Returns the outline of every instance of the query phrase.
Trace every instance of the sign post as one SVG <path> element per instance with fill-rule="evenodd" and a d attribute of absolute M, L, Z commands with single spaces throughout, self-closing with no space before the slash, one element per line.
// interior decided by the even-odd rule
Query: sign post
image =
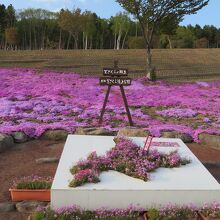
<path fill-rule="evenodd" d="M 128 70 L 126 69 L 119 69 L 118 65 L 118 61 L 114 61 L 114 68 L 104 68 L 103 71 L 103 75 L 106 77 L 100 77 L 100 85 L 107 85 L 108 87 L 107 93 L 106 94 L 101 112 L 101 117 L 100 115 L 99 123 L 100 125 L 103 121 L 103 118 L 108 100 L 110 92 L 112 86 L 119 86 L 120 88 L 120 89 L 124 103 L 128 118 L 130 126 L 133 126 L 133 123 L 128 104 L 124 89 L 124 86 L 130 86 L 131 84 L 131 79 L 129 78 L 121 78 L 128 75 Z"/>

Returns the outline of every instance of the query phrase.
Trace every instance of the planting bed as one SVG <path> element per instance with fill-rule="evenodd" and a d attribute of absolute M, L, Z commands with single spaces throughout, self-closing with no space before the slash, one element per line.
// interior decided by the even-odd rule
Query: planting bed
<path fill-rule="evenodd" d="M 74 204 L 81 206 L 83 208 L 91 210 L 102 207 L 117 208 L 125 208 L 132 204 L 137 207 L 148 207 L 161 205 L 165 205 L 171 202 L 180 205 L 193 203 L 199 206 L 206 202 L 214 202 L 220 198 L 220 186 L 217 182 L 181 140 L 177 139 L 162 139 L 155 138 L 153 142 L 174 142 L 178 143 L 180 147 L 156 147 L 152 146 L 152 149 L 157 149 L 163 152 L 169 152 L 177 149 L 181 157 L 189 157 L 191 163 L 182 167 L 169 169 L 161 168 L 151 174 L 150 181 L 146 182 L 125 175 L 114 171 L 102 172 L 100 176 L 100 182 L 96 184 L 86 184 L 82 186 L 70 189 L 69 184 L 72 179 L 70 168 L 81 159 L 85 159 L 89 153 L 96 151 L 98 155 L 103 155 L 108 150 L 114 147 L 113 137 L 95 136 L 85 136 L 69 135 L 61 157 L 52 187 L 51 196 L 51 203 L 53 208 L 63 207 Z M 143 146 L 145 138 L 132 138 L 138 145 Z"/>
<path fill-rule="evenodd" d="M 99 81 L 97 77 L 88 77 L 77 74 L 69 73 L 59 73 L 48 71 L 35 71 L 31 69 L 0 68 L 0 103 L 0 133 L 6 133 L 10 134 L 16 131 L 22 131 L 31 137 L 39 137 L 48 129 L 64 129 L 70 132 L 74 132 L 76 128 L 89 126 L 94 127 L 98 127 L 98 120 L 107 88 L 99 86 Z M 132 86 L 126 88 L 126 92 L 131 111 L 132 116 L 136 127 L 143 127 L 150 131 L 152 135 L 159 137 L 163 131 L 167 131 L 174 130 L 181 133 L 186 133 L 193 137 L 194 141 L 198 141 L 199 134 L 203 132 L 220 135 L 220 99 L 219 95 L 220 85 L 220 81 L 171 84 L 160 81 L 154 82 L 149 82 L 143 78 L 133 80 Z M 116 131 L 120 128 L 128 125 L 125 111 L 119 89 L 115 86 L 110 96 L 110 102 L 108 103 L 103 125 L 106 129 Z"/>

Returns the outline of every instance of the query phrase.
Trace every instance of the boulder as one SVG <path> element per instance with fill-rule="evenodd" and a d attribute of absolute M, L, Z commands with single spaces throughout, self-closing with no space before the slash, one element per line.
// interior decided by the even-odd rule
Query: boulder
<path fill-rule="evenodd" d="M 23 132 L 14 132 L 12 135 L 13 138 L 15 143 L 23 143 L 27 141 L 28 141 L 28 136 Z"/>
<path fill-rule="evenodd" d="M 3 202 L 5 203 L 0 203 L 0 212 L 10 212 L 15 210 L 15 204 L 10 202 Z"/>
<path fill-rule="evenodd" d="M 21 201 L 23 202 L 19 202 L 16 204 L 16 208 L 18 212 L 25 213 L 32 213 L 36 211 L 40 208 L 43 208 L 47 206 L 49 204 L 46 202 L 30 201 Z"/>
<path fill-rule="evenodd" d="M 216 135 L 205 133 L 201 133 L 199 136 L 199 140 L 203 143 L 205 143 L 210 147 L 217 149 L 219 149 L 220 151 L 220 135 Z"/>
<path fill-rule="evenodd" d="M 123 128 L 119 130 L 117 136 L 121 136 L 136 137 L 145 137 L 150 134 L 149 133 L 147 130 L 139 128 L 138 129 L 132 128 Z"/>
<path fill-rule="evenodd" d="M 110 136 L 114 136 L 115 134 L 115 132 L 110 131 L 104 128 L 98 128 L 92 127 L 90 128 L 80 128 L 76 129 L 75 134 L 80 135 L 95 135 Z"/>
<path fill-rule="evenodd" d="M 6 150 L 7 150 L 14 146 L 14 142 L 12 137 L 10 135 L 0 134 L 0 153 L 5 151 Z"/>
<path fill-rule="evenodd" d="M 164 131 L 161 136 L 164 138 L 177 138 L 181 139 L 184 143 L 191 143 L 193 142 L 193 138 L 191 137 L 192 136 L 186 133 L 182 133 L 175 131 Z"/>
<path fill-rule="evenodd" d="M 42 158 L 36 159 L 36 163 L 38 164 L 51 163 L 55 163 L 59 162 L 59 158 L 53 157 L 49 158 Z"/>
<path fill-rule="evenodd" d="M 64 130 L 47 130 L 42 136 L 43 139 L 52 140 L 57 141 L 66 140 L 67 136 L 68 136 L 68 132 Z"/>

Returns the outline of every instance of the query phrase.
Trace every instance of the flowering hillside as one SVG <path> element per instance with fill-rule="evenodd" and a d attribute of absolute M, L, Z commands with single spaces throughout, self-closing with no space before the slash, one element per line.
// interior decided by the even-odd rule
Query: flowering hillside
<path fill-rule="evenodd" d="M 41 136 L 44 131 L 48 129 L 64 129 L 72 133 L 77 127 L 98 126 L 98 120 L 107 88 L 100 86 L 98 78 L 82 76 L 78 74 L 68 73 L 59 73 L 47 71 L 43 72 L 37 72 L 31 69 L 17 69 L 1 68 L 0 73 L 0 133 L 11 133 L 15 131 L 23 131 L 31 137 L 36 137 Z M 197 141 L 198 139 L 198 134 L 204 131 L 211 133 L 220 134 L 220 81 L 177 84 L 169 84 L 161 81 L 155 82 L 147 82 L 143 78 L 132 81 L 132 86 L 124 88 L 125 90 L 133 119 L 136 127 L 143 127 L 147 129 L 155 136 L 160 136 L 162 131 L 175 130 L 179 132 L 188 133 Z M 104 118 L 103 127 L 108 129 L 117 131 L 121 127 L 128 126 L 127 120 L 127 116 L 125 112 L 122 98 L 118 87 L 114 87 L 111 91 L 110 98 Z"/>

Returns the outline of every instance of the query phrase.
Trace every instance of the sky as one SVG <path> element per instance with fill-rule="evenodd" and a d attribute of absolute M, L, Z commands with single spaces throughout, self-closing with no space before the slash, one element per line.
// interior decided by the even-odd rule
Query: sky
<path fill-rule="evenodd" d="M 78 7 L 82 9 L 83 11 L 87 9 L 93 12 L 96 12 L 97 15 L 103 18 L 108 18 L 123 10 L 115 0 L 30 0 L 26 1 L 22 0 L 0 0 L 0 4 L 5 4 L 6 5 L 12 4 L 16 9 L 33 8 L 42 8 L 47 9 L 53 11 L 58 11 L 62 8 L 74 9 Z M 210 0 L 209 5 L 200 10 L 197 14 L 193 15 L 189 15 L 185 17 L 181 25 L 185 25 L 192 24 L 192 25 L 199 24 L 200 26 L 209 25 L 213 25 L 220 28 L 220 15 L 219 11 L 220 5 L 220 0 Z"/>

